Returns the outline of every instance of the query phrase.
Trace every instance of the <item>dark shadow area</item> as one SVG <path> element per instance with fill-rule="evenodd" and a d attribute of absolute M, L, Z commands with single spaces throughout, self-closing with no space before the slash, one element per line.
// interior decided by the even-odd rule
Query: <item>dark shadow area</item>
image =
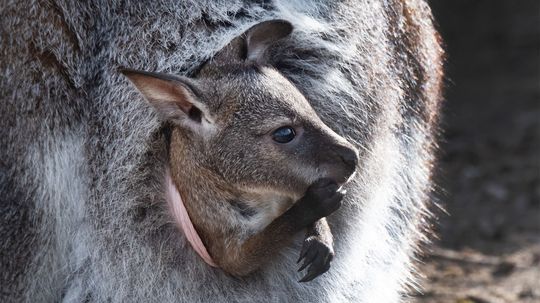
<path fill-rule="evenodd" d="M 446 44 L 448 85 L 444 119 L 444 141 L 442 145 L 442 187 L 447 193 L 445 200 L 450 217 L 441 217 L 442 244 L 454 248 L 468 246 L 489 253 L 499 249 L 484 242 L 505 241 L 510 234 L 518 232 L 533 232 L 540 235 L 540 1 L 456 1 L 433 1 L 433 8 Z"/>
<path fill-rule="evenodd" d="M 441 200 L 449 215 L 440 214 L 439 243 L 425 267 L 428 279 L 425 302 L 459 302 L 460 297 L 467 302 L 540 302 L 540 0 L 507 1 L 491 0 L 431 0 L 431 4 L 447 53 L 447 84 L 443 120 L 444 131 L 438 182 L 442 190 Z M 485 295 L 467 294 L 467 290 L 484 288 Z M 451 273 L 443 273 L 450 268 Z"/>

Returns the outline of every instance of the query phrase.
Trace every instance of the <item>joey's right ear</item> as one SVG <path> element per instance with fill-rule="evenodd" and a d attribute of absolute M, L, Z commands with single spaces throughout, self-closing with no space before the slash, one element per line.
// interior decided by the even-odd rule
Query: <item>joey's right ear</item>
<path fill-rule="evenodd" d="M 278 19 L 274 20 L 264 21 L 253 26 L 244 33 L 246 41 L 247 54 L 246 55 L 246 60 L 260 63 L 264 63 L 267 59 L 265 55 L 268 48 L 278 41 L 290 35 L 293 30 L 293 27 L 291 23 L 285 20 Z"/>
<path fill-rule="evenodd" d="M 180 126 L 186 126 L 196 131 L 200 131 L 206 129 L 213 121 L 207 108 L 202 101 L 197 95 L 196 80 L 183 77 L 164 74 L 147 72 L 129 69 L 120 69 L 120 72 L 126 76 L 136 87 L 150 104 L 156 109 L 163 119 L 174 123 Z"/>
<path fill-rule="evenodd" d="M 278 19 L 261 22 L 252 26 L 241 35 L 235 38 L 227 45 L 215 55 L 209 64 L 218 65 L 228 64 L 236 62 L 255 62 L 260 64 L 264 64 L 268 61 L 267 54 L 267 50 L 278 41 L 290 35 L 293 30 L 293 26 L 289 21 Z"/>

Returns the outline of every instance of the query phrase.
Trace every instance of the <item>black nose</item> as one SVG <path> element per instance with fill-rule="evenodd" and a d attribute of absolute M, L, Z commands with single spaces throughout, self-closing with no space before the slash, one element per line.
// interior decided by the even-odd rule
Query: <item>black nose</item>
<path fill-rule="evenodd" d="M 344 147 L 339 149 L 338 154 L 342 161 L 350 168 L 354 170 L 356 167 L 358 163 L 358 153 L 354 150 L 350 148 Z"/>

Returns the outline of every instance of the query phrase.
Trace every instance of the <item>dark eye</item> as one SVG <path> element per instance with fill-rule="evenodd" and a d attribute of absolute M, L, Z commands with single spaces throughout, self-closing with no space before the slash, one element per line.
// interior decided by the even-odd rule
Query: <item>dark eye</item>
<path fill-rule="evenodd" d="M 296 134 L 294 129 L 293 128 L 289 126 L 284 126 L 286 127 L 281 127 L 276 130 L 272 133 L 272 136 L 273 140 L 279 143 L 287 143 L 293 140 Z"/>

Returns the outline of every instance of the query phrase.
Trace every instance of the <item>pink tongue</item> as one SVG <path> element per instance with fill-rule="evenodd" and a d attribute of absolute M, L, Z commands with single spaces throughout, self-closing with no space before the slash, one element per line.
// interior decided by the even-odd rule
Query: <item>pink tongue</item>
<path fill-rule="evenodd" d="M 179 192 L 173 182 L 168 169 L 166 173 L 167 199 L 177 223 L 182 230 L 188 241 L 201 258 L 209 265 L 213 267 L 218 267 L 209 254 L 200 237 L 194 227 L 190 219 Z"/>

